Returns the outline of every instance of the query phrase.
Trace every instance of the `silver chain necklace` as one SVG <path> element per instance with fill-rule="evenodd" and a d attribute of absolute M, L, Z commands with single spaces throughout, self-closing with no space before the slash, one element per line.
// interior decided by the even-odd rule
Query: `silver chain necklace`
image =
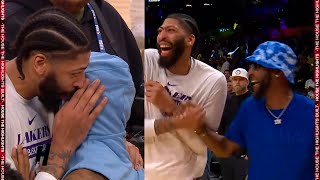
<path fill-rule="evenodd" d="M 265 106 L 270 115 L 274 117 L 275 118 L 274 123 L 276 125 L 282 124 L 282 120 L 281 118 L 284 113 L 287 109 L 293 98 L 294 97 L 292 97 L 284 109 L 283 109 L 279 115 L 280 116 L 275 116 L 267 106 L 266 104 Z"/>

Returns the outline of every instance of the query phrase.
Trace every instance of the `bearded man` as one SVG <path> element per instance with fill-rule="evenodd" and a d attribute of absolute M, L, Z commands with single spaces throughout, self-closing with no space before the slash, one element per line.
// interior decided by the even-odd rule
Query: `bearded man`
<path fill-rule="evenodd" d="M 249 81 L 248 72 L 242 68 L 238 68 L 232 71 L 232 76 L 230 77 L 233 89 L 233 93 L 229 94 L 227 98 L 225 107 L 221 122 L 219 129 L 219 134 L 224 135 L 231 123 L 234 118 L 237 114 L 243 101 L 249 97 L 251 93 L 248 89 Z M 244 180 L 247 174 L 248 165 L 248 161 L 246 157 L 246 152 L 241 152 L 233 156 L 226 158 L 219 158 L 218 160 L 220 164 L 222 172 L 223 178 L 225 180 Z"/>
<path fill-rule="evenodd" d="M 239 111 L 224 136 L 212 133 L 203 127 L 201 134 L 202 139 L 214 153 L 217 157 L 229 157 L 243 150 L 247 151 L 250 162 L 248 176 L 249 180 L 279 180 L 288 179 L 292 180 L 309 179 L 314 179 L 314 120 L 314 102 L 308 98 L 293 91 L 292 87 L 294 83 L 294 72 L 298 60 L 293 50 L 288 46 L 282 43 L 274 41 L 268 41 L 259 45 L 252 55 L 245 58 L 252 63 L 248 72 L 250 81 L 253 86 L 253 96 L 246 99 L 242 104 Z M 194 129 L 199 128 L 194 125 Z M 201 121 L 197 124 L 201 125 Z"/>
<path fill-rule="evenodd" d="M 203 175 L 207 159 L 207 146 L 194 131 L 191 127 L 196 126 L 192 123 L 197 123 L 203 119 L 204 123 L 208 130 L 214 133 L 218 130 L 227 94 L 227 84 L 225 76 L 219 71 L 202 62 L 191 57 L 191 53 L 194 47 L 199 31 L 196 21 L 190 16 L 183 14 L 171 14 L 165 20 L 158 30 L 157 42 L 158 46 L 158 50 L 154 49 L 149 49 L 145 50 L 144 68 L 145 78 L 145 140 L 145 179 L 159 180 L 166 179 L 196 179 Z M 174 114 L 183 106 L 186 101 L 192 102 L 196 105 L 187 108 L 186 115 L 184 118 L 180 118 Z M 191 120 L 186 123 L 187 119 Z"/>

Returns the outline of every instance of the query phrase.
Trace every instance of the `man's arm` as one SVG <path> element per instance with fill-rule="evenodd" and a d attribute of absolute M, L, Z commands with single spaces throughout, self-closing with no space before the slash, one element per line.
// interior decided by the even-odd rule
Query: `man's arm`
<path fill-rule="evenodd" d="M 174 102 L 172 98 L 167 91 L 159 82 L 150 80 L 145 82 L 145 92 L 146 100 L 156 106 L 163 114 L 171 116 L 173 113 L 173 112 L 177 111 L 177 110 L 179 106 Z"/>
<path fill-rule="evenodd" d="M 173 122 L 173 120 L 174 122 L 173 117 L 169 117 L 167 118 L 159 119 L 155 120 L 154 125 L 155 133 L 158 135 L 168 132 L 169 132 L 175 129 L 175 127 Z"/>
<path fill-rule="evenodd" d="M 178 129 L 189 129 L 194 131 L 198 129 L 197 128 L 202 126 L 204 117 L 205 116 L 205 112 L 203 108 L 201 106 L 193 104 L 189 102 L 186 103 L 179 106 L 179 111 L 173 112 L 173 114 L 174 115 L 163 118 L 157 119 L 149 119 L 145 120 L 145 128 L 146 136 L 150 137 L 155 136 L 172 131 Z"/>
<path fill-rule="evenodd" d="M 93 171 L 86 169 L 78 169 L 73 171 L 64 178 L 64 180 L 95 180 L 108 180 L 108 178 L 103 175 Z"/>
<path fill-rule="evenodd" d="M 143 167 L 143 160 L 139 150 L 136 146 L 125 139 L 125 142 L 126 148 L 129 154 L 130 158 L 130 159 L 135 170 L 137 170 L 141 167 Z"/>
<path fill-rule="evenodd" d="M 220 157 L 228 157 L 241 150 L 241 147 L 236 143 L 228 139 L 224 136 L 220 135 L 217 133 L 203 129 L 204 130 L 197 131 L 197 133 L 207 146 L 208 148 L 214 152 L 215 156 Z"/>

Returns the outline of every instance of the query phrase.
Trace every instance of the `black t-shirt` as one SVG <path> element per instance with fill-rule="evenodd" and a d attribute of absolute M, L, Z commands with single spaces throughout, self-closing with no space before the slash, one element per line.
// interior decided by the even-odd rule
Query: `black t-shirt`
<path fill-rule="evenodd" d="M 231 124 L 238 111 L 240 108 L 241 104 L 247 97 L 251 96 L 252 93 L 249 91 L 245 92 L 247 93 L 238 96 L 234 93 L 231 93 L 231 94 L 227 96 L 227 98 L 223 114 L 222 118 L 218 132 L 219 134 L 224 135 Z"/>

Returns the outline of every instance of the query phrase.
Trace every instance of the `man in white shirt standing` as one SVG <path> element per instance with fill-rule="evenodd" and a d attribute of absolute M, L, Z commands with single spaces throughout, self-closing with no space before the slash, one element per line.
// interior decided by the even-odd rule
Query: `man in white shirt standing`
<path fill-rule="evenodd" d="M 159 180 L 166 179 L 195 179 L 202 176 L 205 168 L 207 157 L 207 146 L 201 139 L 200 135 L 196 133 L 197 129 L 192 129 L 192 124 L 197 122 L 197 119 L 204 119 L 206 128 L 211 131 L 216 132 L 219 126 L 227 94 L 227 84 L 226 79 L 221 72 L 191 57 L 191 53 L 194 47 L 195 42 L 199 32 L 197 24 L 193 18 L 184 14 L 171 14 L 165 20 L 158 30 L 157 42 L 158 46 L 158 50 L 154 49 L 147 49 L 144 54 L 145 94 L 145 179 Z M 186 101 L 190 101 L 192 105 L 183 108 Z M 183 111 L 182 115 L 177 113 Z"/>

